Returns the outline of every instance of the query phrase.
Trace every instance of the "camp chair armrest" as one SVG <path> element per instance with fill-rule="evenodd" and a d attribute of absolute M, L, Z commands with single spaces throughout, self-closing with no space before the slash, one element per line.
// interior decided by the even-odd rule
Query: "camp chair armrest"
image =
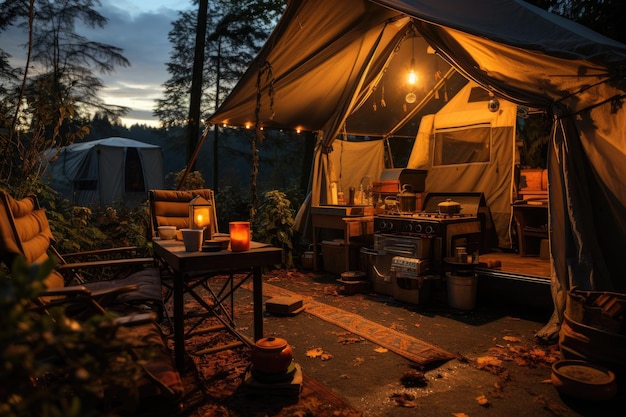
<path fill-rule="evenodd" d="M 126 326 L 126 327 L 139 325 L 156 322 L 158 318 L 157 314 L 153 312 L 146 312 L 144 313 L 136 313 L 118 317 L 113 320 L 113 325 L 118 326 Z"/>
<path fill-rule="evenodd" d="M 45 290 L 40 293 L 40 296 L 46 297 L 75 296 L 86 296 L 91 297 L 92 293 L 89 289 L 84 286 L 80 285 L 72 286 Z"/>
<path fill-rule="evenodd" d="M 124 285 L 107 288 L 100 289 L 91 291 L 92 298 L 99 299 L 111 296 L 115 297 L 121 294 L 139 290 L 139 285 L 130 284 Z"/>
<path fill-rule="evenodd" d="M 68 297 L 73 296 L 85 296 L 97 299 L 107 296 L 118 296 L 116 295 L 138 290 L 138 285 L 125 285 L 96 290 L 91 290 L 85 286 L 81 285 L 76 285 L 74 286 L 69 286 L 61 288 L 44 290 L 39 296 L 50 297 L 64 296 Z"/>
<path fill-rule="evenodd" d="M 154 263 L 154 258 L 150 257 L 146 257 L 144 258 L 116 259 L 94 261 L 70 263 L 62 264 L 57 266 L 57 270 L 60 272 L 71 270 L 76 270 L 92 268 L 112 267 L 127 266 L 137 266 L 150 264 L 150 265 Z"/>
<path fill-rule="evenodd" d="M 135 256 L 138 250 L 138 246 L 127 246 L 125 247 L 120 247 L 101 249 L 68 253 L 64 253 L 62 255 L 65 259 L 78 257 L 82 258 L 92 256 L 113 255 L 118 254 L 122 254 L 130 256 Z"/>

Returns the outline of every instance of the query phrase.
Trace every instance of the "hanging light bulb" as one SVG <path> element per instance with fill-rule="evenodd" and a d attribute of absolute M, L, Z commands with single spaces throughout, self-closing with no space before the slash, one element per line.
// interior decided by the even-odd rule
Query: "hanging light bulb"
<path fill-rule="evenodd" d="M 415 85 L 418 80 L 418 77 L 414 69 L 414 59 L 412 59 L 411 62 L 411 69 L 408 76 L 408 84 L 412 86 Z"/>
<path fill-rule="evenodd" d="M 414 44 L 415 36 L 413 36 L 412 39 L 412 56 L 410 66 L 410 71 L 408 77 L 408 84 L 412 86 L 415 85 L 418 80 L 418 77 L 415 71 L 415 55 L 414 53 L 415 49 Z"/>

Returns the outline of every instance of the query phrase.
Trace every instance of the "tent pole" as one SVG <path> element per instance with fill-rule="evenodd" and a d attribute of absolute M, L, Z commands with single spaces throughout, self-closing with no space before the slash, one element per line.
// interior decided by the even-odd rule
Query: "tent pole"
<path fill-rule="evenodd" d="M 203 145 L 209 131 L 211 125 L 207 123 L 205 126 L 205 129 L 199 142 L 198 142 L 193 154 L 187 164 L 186 169 L 177 187 L 177 190 L 181 190 L 183 185 L 185 182 L 188 175 L 198 156 L 199 152 Z"/>

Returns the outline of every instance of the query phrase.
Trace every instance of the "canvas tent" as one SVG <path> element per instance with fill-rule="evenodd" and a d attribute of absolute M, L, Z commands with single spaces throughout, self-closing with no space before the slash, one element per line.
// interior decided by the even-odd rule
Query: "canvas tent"
<path fill-rule="evenodd" d="M 433 88 L 428 89 L 433 95 L 453 79 L 446 67 L 476 83 L 499 98 L 524 106 L 546 109 L 554 120 L 549 156 L 550 244 L 555 315 L 542 335 L 554 335 L 565 309 L 566 291 L 574 286 L 587 289 L 626 292 L 622 258 L 626 248 L 626 121 L 625 95 L 626 46 L 569 21 L 518 0 L 375 0 L 299 0 L 289 1 L 283 17 L 246 73 L 211 119 L 213 123 L 318 131 L 318 144 L 312 171 L 311 204 L 319 204 L 333 175 L 329 170 L 328 155 L 343 128 L 349 135 L 350 121 L 380 89 L 393 57 L 399 55 L 405 40 L 415 37 L 429 46 L 444 63 Z M 387 140 L 397 134 L 399 125 L 412 115 L 407 114 L 389 125 L 380 126 L 379 135 Z M 421 47 L 414 60 L 431 62 L 425 48 Z M 261 83 L 260 100 L 257 104 L 257 82 Z M 385 83 L 385 93 L 393 89 Z"/>
<path fill-rule="evenodd" d="M 48 164 L 46 172 L 50 179 L 50 185 L 64 197 L 81 206 L 108 205 L 113 203 L 122 202 L 129 206 L 134 205 L 147 198 L 147 190 L 162 188 L 164 183 L 162 149 L 157 146 L 126 138 L 113 137 L 93 141 L 73 144 L 59 149 L 50 149 L 44 152 L 44 157 Z"/>

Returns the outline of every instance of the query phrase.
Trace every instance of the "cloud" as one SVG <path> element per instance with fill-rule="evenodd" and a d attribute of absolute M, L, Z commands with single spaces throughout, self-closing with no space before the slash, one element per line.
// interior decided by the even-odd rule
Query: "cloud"
<path fill-rule="evenodd" d="M 101 98 L 108 104 L 125 106 L 133 109 L 127 119 L 153 120 L 151 113 L 157 99 L 162 97 L 162 85 L 169 77 L 166 67 L 171 49 L 167 34 L 171 29 L 171 23 L 179 17 L 179 10 L 191 8 L 191 2 L 181 5 L 176 9 L 164 6 L 157 0 L 150 2 L 144 7 L 139 0 L 102 1 L 102 6 L 96 9 L 109 20 L 105 27 L 94 29 L 79 24 L 76 31 L 90 40 L 104 43 L 124 49 L 122 53 L 130 62 L 130 67 L 117 67 L 112 74 L 96 74 L 103 80 L 105 87 L 101 93 Z M 27 36 L 26 31 L 12 27 L 0 34 L 3 49 L 12 55 L 11 63 L 15 66 L 23 66 L 27 52 L 18 45 L 26 44 Z"/>
<path fill-rule="evenodd" d="M 140 112 L 144 118 L 146 114 L 151 114 L 155 99 L 162 97 L 162 84 L 170 77 L 165 67 L 172 49 L 167 37 L 171 27 L 171 22 L 178 18 L 178 11 L 163 7 L 159 8 L 157 12 L 133 12 L 110 5 L 105 4 L 99 12 L 109 20 L 104 30 L 93 30 L 86 28 L 79 29 L 90 39 L 123 48 L 123 55 L 130 61 L 131 67 L 118 67 L 115 72 L 109 75 L 100 75 L 106 86 L 102 96 L 108 103 L 130 107 L 134 110 L 128 117 L 135 118 L 140 114 L 134 114 L 135 111 Z"/>

